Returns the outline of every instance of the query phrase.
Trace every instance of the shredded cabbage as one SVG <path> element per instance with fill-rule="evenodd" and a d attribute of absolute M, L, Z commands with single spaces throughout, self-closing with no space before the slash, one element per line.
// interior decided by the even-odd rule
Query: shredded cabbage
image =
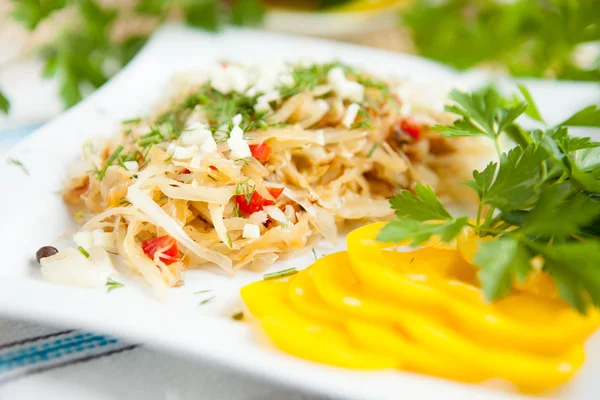
<path fill-rule="evenodd" d="M 429 107 L 409 85 L 403 85 L 400 98 L 393 94 L 399 83 L 334 63 L 311 66 L 284 64 L 278 65 L 213 65 L 206 71 L 193 71 L 179 77 L 173 95 L 152 115 L 138 121 L 124 123 L 118 135 L 111 139 L 96 138 L 83 148 L 82 157 L 71 169 L 63 198 L 77 212 L 83 212 L 87 219 L 76 239 L 94 248 L 115 250 L 125 264 L 142 275 L 163 300 L 166 296 L 166 288 L 181 284 L 184 270 L 214 263 L 230 273 L 240 268 L 264 269 L 277 260 L 293 256 L 321 237 L 335 243 L 344 222 L 356 220 L 384 220 L 394 216 L 386 199 L 418 182 L 429 184 L 442 196 L 462 197 L 459 184 L 489 150 L 478 141 L 466 137 L 449 140 L 430 128 L 434 124 L 451 122 L 454 116 Z M 364 101 L 351 101 L 339 95 L 328 82 L 327 75 L 334 67 L 365 96 Z M 167 235 L 176 241 L 178 248 L 163 247 L 150 251 L 144 245 Z M 67 275 L 82 258 L 70 251 L 61 255 Z M 62 280 L 60 269 L 46 266 L 41 270 L 50 280 Z M 260 237 L 243 237 L 243 228 L 248 224 L 260 226 Z M 420 127 L 418 134 L 404 132 L 401 124 L 408 118 Z M 341 124 L 350 107 L 355 111 L 359 112 L 349 128 Z M 236 159 L 233 155 L 242 147 L 251 151 L 252 156 Z M 244 133 L 237 141 L 229 140 L 231 131 Z M 216 147 L 199 145 L 208 138 L 215 141 Z M 235 77 L 236 82 L 231 82 L 223 77 Z M 71 280 L 86 281 L 85 276 Z"/>

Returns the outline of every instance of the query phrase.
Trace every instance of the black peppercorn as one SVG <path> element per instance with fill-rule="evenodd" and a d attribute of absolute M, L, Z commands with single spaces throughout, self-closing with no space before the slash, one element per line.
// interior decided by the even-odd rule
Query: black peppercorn
<path fill-rule="evenodd" d="M 51 246 L 44 246 L 39 249 L 36 253 L 36 259 L 39 264 L 42 258 L 43 258 L 52 256 L 58 253 L 58 251 L 55 247 Z"/>

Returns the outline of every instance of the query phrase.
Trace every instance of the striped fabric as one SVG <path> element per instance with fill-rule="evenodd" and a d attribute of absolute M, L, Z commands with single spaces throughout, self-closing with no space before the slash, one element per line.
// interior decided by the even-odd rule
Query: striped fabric
<path fill-rule="evenodd" d="M 108 336 L 74 330 L 63 330 L 48 328 L 29 333 L 25 328 L 18 337 L 14 337 L 1 323 L 0 326 L 0 345 L 0 385 L 17 379 L 24 376 L 36 374 L 58 368 L 93 360 L 99 358 L 134 349 L 137 345 L 128 344 Z M 10 131 L 0 133 L 0 154 L 4 153 L 10 146 L 37 129 L 40 125 L 33 125 Z"/>
<path fill-rule="evenodd" d="M 54 369 L 88 361 L 133 349 L 138 346 L 122 342 L 109 336 L 72 330 L 62 330 L 39 336 L 28 337 L 0 345 L 0 384 L 25 376 L 40 373 Z"/>

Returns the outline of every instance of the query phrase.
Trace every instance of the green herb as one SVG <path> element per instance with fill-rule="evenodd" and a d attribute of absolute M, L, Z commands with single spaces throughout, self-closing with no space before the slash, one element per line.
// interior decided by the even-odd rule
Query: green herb
<path fill-rule="evenodd" d="M 115 289 L 124 287 L 124 284 L 113 280 L 114 279 L 109 278 L 108 279 L 105 285 L 107 288 L 107 293 L 108 293 Z"/>
<path fill-rule="evenodd" d="M 4 114 L 8 114 L 10 110 L 10 103 L 7 97 L 0 91 L 0 111 L 4 113 Z"/>
<path fill-rule="evenodd" d="M 212 292 L 212 289 L 207 289 L 209 290 L 202 290 L 194 292 L 193 294 L 199 294 Z"/>
<path fill-rule="evenodd" d="M 138 117 L 139 118 L 134 118 L 122 121 L 121 123 L 124 125 L 132 124 L 136 124 L 140 122 L 141 122 L 142 119 Z"/>
<path fill-rule="evenodd" d="M 147 159 L 139 168 L 138 170 L 140 171 L 148 165 L 151 161 L 151 159 Z"/>
<path fill-rule="evenodd" d="M 435 126 L 434 129 L 440 130 L 442 134 L 449 137 L 460 136 L 485 136 L 492 139 L 499 153 L 499 136 L 514 120 L 526 110 L 528 106 L 525 102 L 507 105 L 502 105 L 499 93 L 492 87 L 487 87 L 480 91 L 470 94 L 461 92 L 455 89 L 449 95 L 450 99 L 454 101 L 455 105 L 445 106 L 446 111 L 456 114 L 462 117 L 456 120 L 452 126 Z"/>
<path fill-rule="evenodd" d="M 257 0 L 239 0 L 234 2 L 231 8 L 232 23 L 236 25 L 241 25 L 256 26 L 260 25 L 264 17 L 265 11 L 261 1 Z"/>
<path fill-rule="evenodd" d="M 600 40 L 600 10 L 596 0 L 573 1 L 567 0 L 537 1 L 519 0 L 509 2 L 472 0 L 415 0 L 402 14 L 403 24 L 408 27 L 418 50 L 424 56 L 436 59 L 461 69 L 466 69 L 483 64 L 495 66 L 508 70 L 510 75 L 600 81 L 600 60 L 596 59 L 591 65 L 576 65 L 573 55 L 580 44 Z"/>
<path fill-rule="evenodd" d="M 295 267 L 293 267 L 287 269 L 272 273 L 265 274 L 263 278 L 266 280 L 275 279 L 295 274 L 299 272 Z"/>
<path fill-rule="evenodd" d="M 239 205 L 236 203 L 235 207 L 234 205 L 233 213 L 235 217 L 239 217 L 240 215 L 239 209 Z"/>
<path fill-rule="evenodd" d="M 18 167 L 27 175 L 29 175 L 29 172 L 22 162 L 16 159 L 7 159 L 8 164 L 12 164 Z"/>
<path fill-rule="evenodd" d="M 250 178 L 247 178 L 247 179 L 237 185 L 235 194 L 238 195 L 243 195 L 245 199 L 247 204 L 250 204 L 250 201 L 256 189 L 256 185 L 254 185 L 250 186 L 248 182 L 249 182 Z"/>
<path fill-rule="evenodd" d="M 544 123 L 544 120 L 539 111 L 531 95 L 525 85 L 521 84 L 518 84 L 518 88 L 524 97 L 527 103 L 527 107 L 525 111 L 526 115 L 540 122 Z"/>
<path fill-rule="evenodd" d="M 290 97 L 294 95 L 305 91 L 314 89 L 318 85 L 326 83 L 328 73 L 334 68 L 338 67 L 343 69 L 346 74 L 355 74 L 354 70 L 350 67 L 339 62 L 330 62 L 332 63 L 316 64 L 307 67 L 305 66 L 298 66 L 293 69 L 291 73 L 294 79 L 294 83 L 291 87 L 282 88 L 280 91 L 282 97 Z"/>
<path fill-rule="evenodd" d="M 138 145 L 142 147 L 148 147 L 162 142 L 166 139 L 161 133 L 156 126 L 153 126 L 150 133 L 140 136 L 138 140 Z"/>
<path fill-rule="evenodd" d="M 312 252 L 315 259 L 315 262 L 318 258 L 316 252 L 314 248 L 312 248 Z"/>
<path fill-rule="evenodd" d="M 412 257 L 410 261 L 409 260 L 409 264 L 412 264 L 414 262 L 415 258 L 416 257 Z"/>
<path fill-rule="evenodd" d="M 97 179 L 101 181 L 104 177 L 109 166 L 113 165 L 113 163 L 119 156 L 123 150 L 125 148 L 121 145 L 119 145 L 115 150 L 107 159 L 105 163 L 105 165 L 103 169 L 96 169 L 91 172 L 96 175 Z"/>
<path fill-rule="evenodd" d="M 374 153 L 379 146 L 380 144 L 380 142 L 375 142 L 372 147 L 369 151 L 367 155 L 367 158 L 371 158 Z"/>
<path fill-rule="evenodd" d="M 353 129 L 371 129 L 372 127 L 372 126 L 369 122 L 365 120 L 360 120 L 362 121 L 355 122 L 352 124 L 350 128 Z"/>
<path fill-rule="evenodd" d="M 600 107 L 596 105 L 592 105 L 580 111 L 569 118 L 560 125 L 567 126 L 599 127 L 600 127 Z"/>
<path fill-rule="evenodd" d="M 189 173 L 183 182 L 185 184 L 186 184 L 194 179 L 194 177 L 195 177 L 193 173 Z"/>
<path fill-rule="evenodd" d="M 215 31 L 224 22 L 230 21 L 235 24 L 256 25 L 262 21 L 264 10 L 259 0 L 235 0 L 228 6 L 217 0 L 139 0 L 115 7 L 105 5 L 100 0 L 47 0 L 41 1 L 25 0 L 14 2 L 13 18 L 23 24 L 27 29 L 32 30 L 49 18 L 57 11 L 65 10 L 70 17 L 61 21 L 61 30 L 56 30 L 56 36 L 40 49 L 39 53 L 44 61 L 43 77 L 49 78 L 54 77 L 58 83 L 60 96 L 66 106 L 71 106 L 80 101 L 83 95 L 82 89 L 86 87 L 99 88 L 116 72 L 133 58 L 145 43 L 150 32 L 142 34 L 134 33 L 124 37 L 115 37 L 114 33 L 118 22 L 128 18 L 147 17 L 157 19 L 157 26 L 175 15 L 190 25 Z M 6 112 L 8 108 L 8 101 L 0 94 L 0 110 Z M 116 67 L 109 71 L 103 67 L 113 63 Z"/>
<path fill-rule="evenodd" d="M 204 305 L 213 301 L 216 297 L 217 296 L 212 296 L 208 298 L 203 300 L 198 304 L 200 305 Z"/>
<path fill-rule="evenodd" d="M 87 258 L 90 258 L 90 254 L 81 246 L 78 246 L 78 251 L 82 254 Z"/>
<path fill-rule="evenodd" d="M 597 123 L 596 107 L 588 107 L 557 126 L 545 129 L 527 130 L 514 122 L 523 112 L 543 123 L 542 117 L 525 87 L 520 87 L 527 104 L 503 99 L 492 88 L 469 94 L 454 91 L 452 97 L 456 104 L 447 109 L 460 117 L 451 127 L 436 127 L 448 136 L 485 136 L 497 143 L 499 135 L 506 134 L 515 140 L 517 146 L 507 152 L 501 152 L 497 145 L 499 161 L 490 163 L 482 170 L 473 172 L 473 181 L 463 182 L 478 194 L 479 200 L 478 214 L 474 223 L 470 223 L 467 217 L 453 217 L 437 198 L 431 188 L 417 184 L 414 193 L 405 190 L 389 201 L 398 218 L 385 225 L 378 235 L 378 241 L 399 242 L 410 239 L 413 246 L 426 242 L 433 234 L 439 236 L 442 241 L 451 242 L 467 226 L 481 237 L 490 236 L 495 240 L 483 242 L 475 256 L 483 292 L 489 300 L 494 300 L 510 292 L 515 281 L 524 282 L 532 272 L 531 259 L 540 256 L 544 259 L 543 269 L 555 280 L 560 296 L 583 314 L 591 304 L 600 308 L 600 144 L 585 138 L 569 136 L 567 125 L 593 125 Z"/>
<path fill-rule="evenodd" d="M 217 179 L 211 175 L 210 174 L 206 175 L 208 176 L 208 178 L 214 181 L 217 181 Z"/>
<path fill-rule="evenodd" d="M 238 321 L 243 319 L 244 315 L 243 310 L 232 315 L 232 319 L 234 320 L 238 320 Z"/>

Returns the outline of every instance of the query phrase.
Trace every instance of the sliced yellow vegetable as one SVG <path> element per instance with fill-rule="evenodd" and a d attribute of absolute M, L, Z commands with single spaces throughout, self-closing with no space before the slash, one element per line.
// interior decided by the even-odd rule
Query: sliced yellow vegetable
<path fill-rule="evenodd" d="M 397 357 L 361 350 L 352 345 L 348 334 L 334 325 L 321 322 L 302 316 L 289 307 L 286 301 L 286 282 L 279 280 L 258 281 L 242 288 L 241 295 L 250 312 L 261 320 L 262 326 L 275 345 L 284 350 L 299 357 L 314 361 L 337 366 L 350 368 L 369 369 L 398 368 L 400 363 Z"/>
<path fill-rule="evenodd" d="M 421 309 L 432 309 L 449 317 L 471 336 L 491 344 L 507 342 L 519 349 L 537 351 L 544 354 L 556 354 L 562 352 L 565 343 L 579 342 L 589 335 L 598 325 L 598 314 L 594 311 L 585 319 L 574 310 L 558 300 L 553 302 L 533 301 L 528 303 L 530 307 L 521 310 L 503 306 L 510 300 L 505 299 L 495 303 L 488 303 L 482 300 L 482 294 L 478 287 L 457 280 L 419 279 L 391 268 L 386 260 L 386 253 L 380 249 L 390 247 L 389 243 L 376 242 L 375 238 L 382 224 L 372 224 L 349 233 L 347 240 L 352 269 L 361 283 L 400 302 L 407 306 L 415 306 Z M 549 327 L 547 323 L 535 324 L 536 317 L 551 314 L 553 323 Z M 534 304 L 540 306 L 532 309 Z"/>
<path fill-rule="evenodd" d="M 573 376 L 584 360 L 583 341 L 597 327 L 600 319 L 596 310 L 586 316 L 581 316 L 556 297 L 555 289 L 542 272 L 535 273 L 511 294 L 493 303 L 484 300 L 477 279 L 477 269 L 473 264 L 473 256 L 482 240 L 468 231 L 461 234 L 455 245 L 441 246 L 434 237 L 424 248 L 408 252 L 396 251 L 394 244 L 377 242 L 376 237 L 383 224 L 373 224 L 353 231 L 348 237 L 348 250 L 321 258 L 305 270 L 289 278 L 257 282 L 242 289 L 242 296 L 251 313 L 257 317 L 273 342 L 282 349 L 303 358 L 333 365 L 362 369 L 397 368 L 468 382 L 478 382 L 493 378 L 500 378 L 515 384 L 522 390 L 537 391 L 561 384 Z"/>

